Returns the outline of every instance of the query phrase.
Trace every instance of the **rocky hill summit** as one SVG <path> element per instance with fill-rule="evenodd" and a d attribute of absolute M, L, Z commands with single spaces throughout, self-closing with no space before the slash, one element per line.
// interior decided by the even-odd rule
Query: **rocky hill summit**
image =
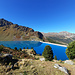
<path fill-rule="evenodd" d="M 20 40 L 18 41 L 23 40 L 21 41 L 26 40 L 42 41 L 45 41 L 45 39 L 42 33 L 37 31 L 35 31 L 31 28 L 23 26 L 19 26 L 18 24 L 13 24 L 13 23 L 6 20 L 2 18 L 1 20 L 0 18 L 0 41 L 13 41 L 18 40 L 16 41 Z"/>

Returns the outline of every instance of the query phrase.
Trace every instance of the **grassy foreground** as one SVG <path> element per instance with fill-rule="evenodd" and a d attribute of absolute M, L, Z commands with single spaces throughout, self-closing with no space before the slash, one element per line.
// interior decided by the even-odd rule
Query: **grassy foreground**
<path fill-rule="evenodd" d="M 57 69 L 56 69 L 53 67 L 56 62 L 50 61 L 44 61 L 36 60 L 24 59 L 23 58 L 23 62 L 25 60 L 25 62 L 23 65 L 22 62 L 19 69 L 11 70 L 5 74 L 4 71 L 2 74 L 1 71 L 4 69 L 1 69 L 5 66 L 0 66 L 0 71 L 0 75 L 11 75 L 9 74 L 14 75 L 67 75 L 65 73 L 60 71 Z M 60 66 L 66 67 L 69 71 L 70 75 L 75 75 L 75 65 L 70 65 L 58 62 L 57 64 L 62 65 Z M 20 58 L 20 60 L 21 60 L 21 59 Z"/>
<path fill-rule="evenodd" d="M 32 55 L 31 57 L 30 52 L 32 52 L 27 50 L 27 52 L 25 52 L 9 49 L 11 48 L 3 47 L 3 49 L 2 53 L 5 53 L 3 54 L 7 53 L 11 53 L 13 55 L 13 59 L 12 60 L 9 64 L 5 65 L 2 65 L 0 62 L 0 75 L 67 75 L 65 73 L 60 71 L 60 70 L 54 68 L 54 64 L 56 64 L 56 63 L 63 67 L 66 67 L 68 69 L 69 73 L 69 75 L 75 75 L 75 65 L 73 65 L 65 64 L 63 60 L 62 62 L 60 61 L 56 62 L 52 61 L 40 61 L 39 58 L 43 58 L 43 56 L 36 55 Z M 9 68 L 13 65 L 11 64 L 14 63 L 14 68 L 12 69 Z M 19 60 L 16 62 L 14 62 L 15 59 Z M 17 58 L 14 57 L 15 55 L 16 57 Z"/>

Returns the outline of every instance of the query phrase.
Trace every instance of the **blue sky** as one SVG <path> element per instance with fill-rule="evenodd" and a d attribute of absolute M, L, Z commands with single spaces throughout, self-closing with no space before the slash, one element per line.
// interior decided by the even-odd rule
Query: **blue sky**
<path fill-rule="evenodd" d="M 57 32 L 66 31 L 70 32 L 75 33 L 75 0 L 0 0 L 0 18 L 3 18 L 14 23 L 25 26 L 32 28 L 36 31 L 44 32 L 48 33 L 46 32 Z"/>

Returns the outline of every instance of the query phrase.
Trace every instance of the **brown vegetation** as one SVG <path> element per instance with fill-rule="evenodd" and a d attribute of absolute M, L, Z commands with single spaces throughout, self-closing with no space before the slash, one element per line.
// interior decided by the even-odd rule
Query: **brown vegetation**
<path fill-rule="evenodd" d="M 4 47 L 3 45 L 3 51 L 0 53 L 4 54 L 8 54 L 6 53 L 14 55 L 13 56 L 13 58 L 18 59 L 26 58 L 30 58 L 35 59 L 26 52 L 21 51 L 12 49 L 7 47 Z"/>

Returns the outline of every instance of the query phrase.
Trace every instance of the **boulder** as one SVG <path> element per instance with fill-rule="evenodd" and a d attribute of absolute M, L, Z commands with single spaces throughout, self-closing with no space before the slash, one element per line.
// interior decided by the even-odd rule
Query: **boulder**
<path fill-rule="evenodd" d="M 68 70 L 64 67 L 61 66 L 57 64 L 56 65 L 55 63 L 54 68 L 60 69 L 59 70 L 69 75 Z"/>
<path fill-rule="evenodd" d="M 45 58 L 41 58 L 38 60 L 42 61 L 45 61 Z"/>
<path fill-rule="evenodd" d="M 6 58 L 7 57 L 10 59 L 12 59 L 13 55 L 11 54 L 5 54 L 2 56 Z"/>
<path fill-rule="evenodd" d="M 64 67 L 59 67 L 58 69 L 62 71 L 67 74 L 68 74 L 68 70 Z"/>
<path fill-rule="evenodd" d="M 57 64 L 56 65 L 55 63 L 54 68 L 59 68 L 61 66 Z"/>
<path fill-rule="evenodd" d="M 0 62 L 3 64 L 10 63 L 8 62 L 12 61 L 12 59 L 13 55 L 9 54 L 2 54 L 4 55 L 0 56 Z"/>
<path fill-rule="evenodd" d="M 74 62 L 71 60 L 67 60 L 63 63 L 71 64 L 69 65 L 74 65 Z"/>

